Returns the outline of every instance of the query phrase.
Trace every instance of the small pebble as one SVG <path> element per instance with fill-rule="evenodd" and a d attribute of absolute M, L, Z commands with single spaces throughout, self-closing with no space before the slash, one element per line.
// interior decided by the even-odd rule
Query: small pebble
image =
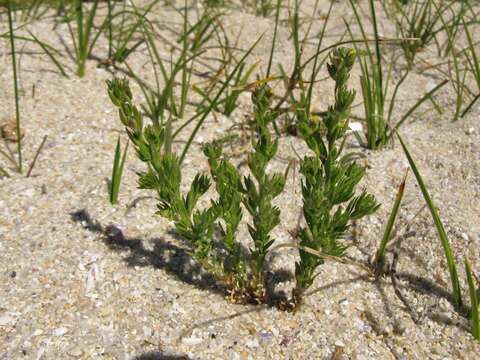
<path fill-rule="evenodd" d="M 56 336 L 62 336 L 68 332 L 68 329 L 67 329 L 63 327 L 59 328 L 58 328 L 53 331 L 53 334 Z"/>
<path fill-rule="evenodd" d="M 148 327 L 144 327 L 143 330 L 144 336 L 147 337 L 151 337 L 153 335 L 153 331 L 152 329 Z"/>
<path fill-rule="evenodd" d="M 467 129 L 466 132 L 467 135 L 471 135 L 475 132 L 475 128 L 473 127 L 471 127 Z"/>
<path fill-rule="evenodd" d="M 32 336 L 38 336 L 43 334 L 43 330 L 39 329 L 37 329 L 33 332 Z"/>
<path fill-rule="evenodd" d="M 246 346 L 249 348 L 253 348 L 251 349 L 257 348 L 259 347 L 259 343 L 257 339 L 255 337 L 254 339 L 250 339 L 246 341 Z"/>
<path fill-rule="evenodd" d="M 273 335 L 272 333 L 268 332 L 261 332 L 260 331 L 259 336 L 262 340 L 269 340 Z"/>
<path fill-rule="evenodd" d="M 340 340 L 336 340 L 338 341 L 335 341 L 334 345 L 337 347 L 339 347 L 344 348 L 345 346 L 345 344 Z"/>
<path fill-rule="evenodd" d="M 78 346 L 76 346 L 67 351 L 67 354 L 73 357 L 79 357 L 83 355 L 83 350 Z"/>
<path fill-rule="evenodd" d="M 16 319 L 7 314 L 0 316 L 0 326 L 4 326 L 13 324 L 15 320 Z"/>
<path fill-rule="evenodd" d="M 182 339 L 182 343 L 187 346 L 194 346 L 200 344 L 203 340 L 203 339 L 195 337 L 189 337 L 191 338 L 186 338 Z"/>

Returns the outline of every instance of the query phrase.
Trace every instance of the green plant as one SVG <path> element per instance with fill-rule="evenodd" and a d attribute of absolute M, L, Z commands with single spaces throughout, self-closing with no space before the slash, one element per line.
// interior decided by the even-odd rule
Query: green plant
<path fill-rule="evenodd" d="M 257 68 L 258 62 L 248 66 L 244 63 L 240 64 L 239 71 L 227 89 L 223 98 L 218 102 L 219 106 L 216 107 L 215 110 L 222 113 L 227 116 L 231 115 L 238 105 L 237 101 L 240 95 L 244 92 L 252 89 L 259 85 L 266 84 L 271 80 L 270 75 L 277 35 L 281 0 L 277 0 L 275 23 L 271 48 L 266 75 L 264 79 L 256 79 L 258 80 L 250 84 L 249 79 Z M 217 75 L 213 77 L 210 85 L 205 88 L 201 88 L 194 85 L 194 89 L 202 98 L 205 104 L 211 103 L 210 94 L 215 87 L 224 82 L 223 75 L 226 76 L 229 72 L 229 68 L 233 65 L 239 64 L 232 50 L 236 48 L 238 44 L 230 45 L 228 38 L 223 31 L 223 40 L 219 33 L 217 28 L 223 28 L 220 26 L 215 28 L 222 56 L 221 61 L 223 65 L 216 73 Z"/>
<path fill-rule="evenodd" d="M 274 5 L 272 0 L 254 0 L 255 5 L 254 3 L 256 13 L 257 15 L 265 17 L 269 17 L 271 14 L 275 9 L 275 5 Z"/>
<path fill-rule="evenodd" d="M 473 274 L 471 267 L 467 259 L 465 257 L 465 269 L 467 277 L 467 282 L 468 284 L 471 303 L 471 330 L 472 334 L 475 339 L 480 340 L 480 319 L 479 314 L 480 308 L 479 310 L 480 302 L 480 288 L 476 288 L 474 283 Z"/>
<path fill-rule="evenodd" d="M 373 0 L 369 1 L 372 18 L 373 29 L 374 33 L 375 51 L 373 53 L 368 44 L 368 39 L 358 12 L 354 3 L 350 0 L 351 5 L 366 47 L 366 56 L 359 58 L 361 73 L 360 80 L 362 92 L 364 113 L 364 121 L 366 125 L 365 141 L 357 135 L 360 142 L 369 149 L 380 149 L 389 143 L 392 139 L 395 132 L 414 112 L 421 104 L 428 100 L 432 101 L 432 96 L 446 84 L 449 80 L 444 80 L 429 91 L 404 113 L 398 121 L 394 124 L 392 119 L 398 91 L 410 73 L 410 68 L 406 69 L 394 87 L 391 96 L 387 99 L 392 70 L 394 61 L 390 61 L 390 67 L 387 74 L 387 78 L 384 78 L 383 62 L 377 23 L 375 7 Z M 350 25 L 346 23 L 347 29 L 353 39 L 353 34 L 351 30 Z M 355 47 L 359 53 L 361 52 L 355 42 Z"/>
<path fill-rule="evenodd" d="M 280 174 L 266 175 L 266 166 L 276 152 L 278 145 L 272 140 L 267 128 L 275 115 L 271 110 L 271 94 L 266 86 L 259 88 L 252 97 L 255 107 L 255 120 L 257 124 L 258 138 L 254 143 L 254 150 L 249 157 L 249 167 L 254 178 L 247 176 L 242 183 L 240 175 L 235 167 L 222 157 L 221 146 L 217 143 L 208 144 L 203 148 L 209 162 L 211 176 L 216 185 L 218 199 L 212 201 L 211 206 L 201 210 L 196 207 L 198 201 L 210 187 L 210 180 L 207 175 L 197 174 L 191 184 L 189 191 L 183 195 L 180 189 L 182 181 L 181 158 L 171 151 L 166 151 L 165 143 L 167 135 L 165 129 L 158 124 L 144 126 L 141 113 L 132 102 L 132 95 L 126 80 L 115 79 L 108 83 L 110 99 L 119 109 L 120 118 L 123 123 L 140 159 L 148 165 L 148 171 L 139 174 L 139 188 L 156 190 L 159 201 L 159 214 L 173 221 L 178 234 L 188 241 L 192 248 L 191 256 L 207 270 L 213 273 L 226 284 L 232 297 L 237 300 L 243 300 L 263 302 L 265 298 L 264 281 L 264 267 L 265 257 L 274 240 L 268 235 L 279 222 L 279 209 L 273 206 L 270 202 L 283 191 L 284 179 Z M 234 238 L 242 216 L 241 203 L 243 203 L 252 216 L 253 223 L 249 228 L 253 243 L 248 263 L 239 244 Z"/>
<path fill-rule="evenodd" d="M 14 33 L 11 1 L 7 1 L 8 28 L 9 28 L 8 36 L 10 44 L 12 64 L 12 71 L 14 88 L 15 110 L 15 127 L 14 131 L 15 135 L 15 141 L 17 144 L 17 158 L 16 160 L 10 151 L 10 154 L 0 149 L 0 155 L 4 156 L 7 160 L 13 164 L 18 172 L 22 173 L 23 168 L 22 145 L 22 135 L 20 113 L 20 107 L 18 81 L 15 41 L 16 37 Z M 43 140 L 35 153 L 34 158 L 27 172 L 26 177 L 29 177 L 35 165 L 39 155 L 48 136 L 44 136 Z M 4 176 L 9 177 L 9 173 L 4 167 L 0 166 L 0 173 Z"/>
<path fill-rule="evenodd" d="M 404 178 L 398 189 L 392 209 L 390 213 L 384 233 L 380 244 L 378 249 L 372 262 L 372 266 L 377 274 L 382 274 L 384 267 L 384 258 L 387 245 L 390 240 L 391 240 L 393 228 L 396 220 L 404 193 L 407 175 L 409 173 L 406 173 Z"/>
<path fill-rule="evenodd" d="M 241 0 L 243 4 L 246 8 L 251 9 L 254 11 L 257 16 L 261 16 L 267 18 L 269 17 L 274 10 L 275 9 L 274 0 Z"/>
<path fill-rule="evenodd" d="M 238 106 L 238 99 L 241 93 L 245 91 L 248 85 L 248 81 L 250 77 L 255 69 L 257 64 L 250 65 L 245 72 L 247 64 L 242 63 L 237 74 L 233 80 L 231 86 L 225 91 L 225 95 L 218 103 L 214 110 L 221 113 L 229 117 Z M 202 97 L 206 106 L 211 102 L 210 95 L 213 89 L 220 83 L 225 80 L 217 78 L 213 80 L 207 88 L 202 88 L 198 86 L 194 85 L 192 89 Z M 228 74 L 228 68 L 226 65 L 223 71 L 226 77 Z"/>
<path fill-rule="evenodd" d="M 185 144 L 180 156 L 180 163 L 184 159 L 197 133 L 209 114 L 217 105 L 222 95 L 238 72 L 241 66 L 261 39 L 261 36 L 243 55 L 234 69 L 230 72 L 225 81 L 210 102 L 208 106 L 198 106 L 194 115 L 191 117 L 175 130 L 173 128 L 173 119 L 171 111 L 169 111 L 168 118 L 164 119 L 164 113 L 171 108 L 170 101 L 172 97 L 172 90 L 174 77 L 170 76 L 161 93 L 163 95 L 158 99 L 159 109 L 159 116 L 153 116 L 147 112 L 148 117 L 151 119 L 154 126 L 163 132 L 163 138 L 162 142 L 166 153 L 170 153 L 174 138 L 184 129 L 189 125 L 196 121 L 196 124 Z M 131 107 L 131 93 L 127 80 L 114 79 L 113 81 L 107 81 L 109 92 L 113 102 L 117 107 L 124 106 L 121 104 L 126 104 Z M 142 114 L 139 111 L 138 115 L 143 124 Z M 153 41 L 150 36 L 148 41 Z M 188 57 L 185 61 L 190 61 Z M 115 95 L 118 91 L 119 95 Z"/>
<path fill-rule="evenodd" d="M 273 200 L 284 190 L 285 178 L 279 173 L 268 174 L 267 165 L 277 153 L 278 142 L 272 138 L 269 127 L 281 112 L 275 110 L 273 103 L 273 93 L 267 84 L 259 84 L 252 93 L 254 111 L 255 137 L 252 151 L 248 157 L 249 174 L 242 179 L 237 168 L 223 156 L 221 143 L 217 141 L 205 145 L 203 150 L 208 160 L 210 172 L 218 197 L 210 202 L 210 206 L 197 206 L 199 200 L 211 186 L 211 179 L 205 174 L 197 174 L 186 193 L 181 192 L 182 178 L 181 161 L 185 153 L 185 148 L 180 157 L 165 145 L 168 135 L 165 127 L 158 123 L 144 126 L 141 111 L 132 103 L 132 95 L 126 80 L 115 79 L 108 82 L 109 94 L 113 103 L 119 108 L 119 115 L 140 160 L 147 164 L 148 170 L 139 174 L 139 188 L 157 191 L 159 214 L 173 221 L 177 233 L 191 245 L 191 256 L 205 269 L 209 271 L 225 284 L 233 301 L 266 302 L 265 262 L 274 242 L 270 233 L 280 222 L 280 209 L 273 205 Z M 349 115 L 355 93 L 347 89 L 346 84 L 355 59 L 355 51 L 343 48 L 331 52 L 328 70 L 335 83 L 335 103 L 321 117 L 323 128 L 319 123 L 319 119 L 308 112 L 298 113 L 301 131 L 304 138 L 314 155 L 305 157 L 302 162 L 304 214 L 307 226 L 298 231 L 300 260 L 296 265 L 296 287 L 293 291 L 294 307 L 300 304 L 305 290 L 314 282 L 316 269 L 328 256 L 341 257 L 347 247 L 338 241 L 347 233 L 350 222 L 372 213 L 378 208 L 375 198 L 364 190 L 355 197 L 355 189 L 366 171 L 354 162 L 354 154 L 343 154 Z M 236 237 L 242 216 L 242 204 L 250 214 L 251 222 L 248 226 L 253 245 L 246 254 Z M 200 120 L 190 138 L 194 138 Z M 220 98 L 220 91 L 212 102 Z M 228 84 L 235 72 L 229 75 Z"/>
<path fill-rule="evenodd" d="M 115 63 L 122 63 L 141 45 L 147 41 L 141 31 L 143 23 L 147 21 L 147 17 L 159 0 L 155 0 L 150 3 L 141 10 L 134 5 L 130 6 L 123 0 L 119 6 L 116 1 L 108 0 L 107 14 L 106 23 L 103 27 L 107 29 L 108 47 L 108 59 Z M 121 7 L 117 12 L 117 6 Z"/>
<path fill-rule="evenodd" d="M 0 0 L 0 8 L 10 6 L 11 10 L 15 12 L 15 20 L 19 19 L 16 15 L 17 13 L 21 13 L 20 17 L 19 17 L 21 21 L 36 20 L 44 17 L 48 11 L 50 7 L 58 5 L 58 1 L 32 0 L 12 1 L 14 0 Z"/>
<path fill-rule="evenodd" d="M 401 42 L 401 46 L 403 50 L 409 66 L 413 66 L 416 54 L 427 46 L 436 39 L 437 34 L 444 30 L 451 31 L 447 34 L 452 37 L 459 26 L 448 26 L 449 24 L 443 21 L 447 11 L 451 10 L 453 1 L 443 1 L 427 0 L 423 1 L 415 0 L 410 1 L 406 4 L 402 4 L 398 1 L 393 1 L 396 15 L 395 19 L 398 33 L 400 38 L 407 39 Z M 455 13 L 451 21 L 455 22 L 461 15 Z"/>
<path fill-rule="evenodd" d="M 465 115 L 473 106 L 480 98 L 480 58 L 476 50 L 472 35 L 467 24 L 463 21 L 463 26 L 467 37 L 468 45 L 465 53 L 467 61 L 468 67 L 468 72 L 473 75 L 477 88 L 478 94 L 474 96 L 473 100 L 470 102 L 462 112 L 460 116 L 464 117 Z"/>
<path fill-rule="evenodd" d="M 301 172 L 304 178 L 302 188 L 304 206 L 302 211 L 307 225 L 298 231 L 300 261 L 296 263 L 295 273 L 296 285 L 292 294 L 293 303 L 298 306 L 302 302 L 303 294 L 312 284 L 316 276 L 315 272 L 318 266 L 325 262 L 323 258 L 305 250 L 307 248 L 312 249 L 328 256 L 339 257 L 343 256 L 347 247 L 339 241 L 346 233 L 350 222 L 372 213 L 379 207 L 374 197 L 364 190 L 360 195 L 355 196 L 355 188 L 364 175 L 365 169 L 353 162 L 351 154 L 342 155 L 351 107 L 356 92 L 347 89 L 347 83 L 355 58 L 355 51 L 344 48 L 339 48 L 331 52 L 328 68 L 330 76 L 335 82 L 335 102 L 321 117 L 323 128 L 317 119 L 305 115 L 300 121 L 300 132 L 314 155 L 305 157 L 301 163 Z M 321 135 L 326 131 L 325 138 Z"/>
<path fill-rule="evenodd" d="M 110 185 L 110 200 L 111 204 L 116 204 L 118 201 L 118 197 L 122 175 L 128 149 L 129 143 L 126 145 L 122 156 L 121 154 L 121 150 L 120 137 L 118 137 L 113 164 L 111 180 Z"/>
<path fill-rule="evenodd" d="M 99 37 L 103 30 L 103 23 L 100 28 L 96 28 L 94 22 L 98 7 L 98 0 L 94 1 L 90 9 L 86 10 L 82 0 L 75 0 L 65 14 L 64 20 L 67 24 L 68 28 L 74 47 L 74 56 L 77 67 L 76 73 L 79 77 L 83 77 L 85 74 L 85 68 L 87 59 L 91 56 L 94 47 Z M 72 26 L 71 21 L 73 17 L 75 21 L 75 28 Z"/>
<path fill-rule="evenodd" d="M 466 90 L 466 82 L 468 71 L 466 68 L 461 66 L 460 57 L 460 52 L 453 51 L 452 60 L 449 64 L 449 74 L 451 79 L 451 83 L 456 95 L 455 100 L 455 110 L 453 118 L 453 122 L 454 121 L 458 120 L 462 112 L 462 108 L 465 100 Z"/>
<path fill-rule="evenodd" d="M 219 220 L 217 224 L 219 231 L 220 243 L 226 254 L 222 260 L 219 268 L 221 272 L 216 274 L 223 280 L 227 287 L 232 300 L 246 299 L 248 286 L 248 270 L 246 260 L 240 243 L 236 241 L 236 234 L 242 218 L 242 211 L 241 207 L 242 199 L 242 188 L 241 177 L 236 167 L 223 157 L 222 151 L 221 142 L 216 141 L 204 145 L 203 151 L 208 160 L 211 176 L 215 182 L 215 186 L 218 196 L 218 200 L 212 200 L 212 207 L 216 216 Z"/>
<path fill-rule="evenodd" d="M 215 19 L 211 17 L 209 13 L 204 12 L 200 20 L 189 28 L 188 15 L 188 9 L 185 5 L 183 16 L 183 28 L 182 35 L 179 40 L 181 44 L 177 49 L 180 53 L 176 59 L 171 58 L 170 69 L 160 55 L 155 39 L 155 32 L 151 23 L 146 19 L 140 22 L 141 28 L 146 40 L 149 56 L 153 67 L 155 83 L 154 87 L 150 85 L 135 75 L 135 71 L 129 71 L 140 87 L 147 103 L 142 106 L 143 110 L 152 121 L 162 123 L 171 123 L 184 116 L 187 102 L 194 61 L 203 53 L 202 46 L 211 35 L 209 29 L 213 26 Z M 178 81 L 179 77 L 179 97 L 175 91 Z M 143 18 L 136 8 L 138 17 Z M 185 123 L 193 121 L 190 117 Z M 202 108 L 207 109 L 211 103 Z M 198 111 L 193 117 L 198 117 Z M 194 36 L 189 37 L 190 33 Z"/>
<path fill-rule="evenodd" d="M 293 12 L 289 10 L 289 24 L 294 54 L 294 63 L 292 72 L 288 75 L 285 69 L 279 63 L 280 76 L 270 76 L 272 66 L 281 2 L 278 0 L 276 10 L 276 22 L 266 77 L 267 81 L 279 78 L 284 82 L 285 93 L 281 96 L 277 96 L 278 100 L 274 107 L 275 111 L 280 111 L 285 115 L 287 121 L 283 129 L 289 132 L 295 133 L 298 126 L 298 112 L 310 114 L 312 106 L 312 102 L 313 86 L 318 82 L 317 77 L 321 68 L 328 56 L 320 59 L 321 54 L 334 48 L 342 43 L 341 41 L 324 49 L 322 47 L 324 37 L 334 2 L 330 3 L 323 25 L 318 35 L 317 45 L 315 53 L 308 59 L 304 61 L 304 51 L 307 45 L 307 41 L 312 27 L 313 17 L 302 38 L 300 30 L 302 25 L 301 23 L 299 2 L 295 1 Z M 277 134 L 281 133 L 275 120 L 273 124 Z M 311 73 L 306 75 L 306 68 L 311 63 Z"/>
<path fill-rule="evenodd" d="M 448 237 L 442 222 L 438 213 L 438 211 L 431 198 L 426 186 L 420 173 L 408 149 L 399 133 L 397 132 L 397 136 L 399 140 L 412 170 L 428 207 L 430 211 L 443 247 L 450 275 L 453 293 L 454 304 L 459 308 L 461 307 L 462 303 L 461 291 L 455 259 L 449 243 Z"/>

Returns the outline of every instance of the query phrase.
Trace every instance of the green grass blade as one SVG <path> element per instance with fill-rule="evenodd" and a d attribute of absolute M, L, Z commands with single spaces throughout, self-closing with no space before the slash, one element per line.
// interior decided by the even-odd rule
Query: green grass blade
<path fill-rule="evenodd" d="M 472 334 L 475 339 L 480 340 L 480 328 L 479 305 L 479 301 L 478 297 L 477 290 L 474 283 L 471 267 L 467 259 L 465 257 L 465 267 L 471 302 L 471 323 L 472 321 L 471 330 Z"/>
<path fill-rule="evenodd" d="M 375 66 L 378 72 L 376 79 L 378 81 L 379 103 L 383 106 L 384 102 L 383 93 L 383 76 L 382 61 L 382 57 L 380 47 L 380 43 L 378 31 L 378 26 L 376 18 L 376 14 L 374 0 L 369 1 L 371 11 L 372 21 L 374 32 L 375 45 L 375 49 L 376 61 Z M 383 115 L 383 110 L 382 113 Z"/>
<path fill-rule="evenodd" d="M 239 69 L 246 59 L 250 54 L 262 38 L 262 34 L 255 42 L 242 57 L 234 69 L 230 74 L 208 107 L 204 111 L 202 117 L 199 119 L 197 124 L 186 143 L 179 160 L 181 165 L 183 161 L 198 131 L 202 125 L 208 115 L 211 111 L 216 105 L 222 94 L 226 89 L 229 85 L 230 81 L 232 80 Z"/>
<path fill-rule="evenodd" d="M 113 12 L 112 5 L 112 0 L 107 0 L 108 12 L 107 18 L 108 24 L 108 58 L 110 59 L 112 58 L 113 46 L 113 41 L 112 16 L 112 10 Z"/>
<path fill-rule="evenodd" d="M 10 177 L 9 173 L 2 167 L 0 165 L 0 173 L 3 174 L 2 176 Z"/>
<path fill-rule="evenodd" d="M 401 144 L 408 161 L 423 195 L 427 205 L 429 208 L 444 250 L 452 285 L 453 297 L 454 303 L 458 308 L 462 306 L 461 290 L 456 265 L 455 259 L 452 252 L 446 231 L 441 220 L 437 209 L 432 200 L 425 184 L 413 159 L 400 134 L 397 132 L 397 136 Z"/>
<path fill-rule="evenodd" d="M 450 81 L 446 79 L 436 86 L 415 103 L 402 117 L 397 123 L 394 127 L 394 131 L 398 130 L 400 127 L 407 119 L 421 104 L 427 100 L 431 99 L 432 98 L 430 97 Z M 393 131 L 389 134 L 388 138 L 391 138 L 393 135 Z"/>
<path fill-rule="evenodd" d="M 115 153 L 113 165 L 111 182 L 110 187 L 110 200 L 111 204 L 116 204 L 118 201 L 118 197 L 123 170 L 126 158 L 126 156 L 129 144 L 128 141 L 121 157 L 121 152 L 120 137 L 118 137 Z"/>
<path fill-rule="evenodd" d="M 63 67 L 53 54 L 52 52 L 47 45 L 38 39 L 34 34 L 29 31 L 29 35 L 31 36 L 35 43 L 39 45 L 48 57 L 50 58 L 62 75 L 68 78 L 68 76 Z"/>
<path fill-rule="evenodd" d="M 277 35 L 279 19 L 279 15 L 280 11 L 281 3 L 282 0 L 277 0 L 274 31 L 273 34 L 272 44 L 268 63 L 266 77 L 268 78 L 270 75 L 273 58 L 275 50 L 276 39 Z"/>
<path fill-rule="evenodd" d="M 467 36 L 468 45 L 472 58 L 473 61 L 472 72 L 474 75 L 477 82 L 478 87 L 480 88 L 480 60 L 478 56 L 477 55 L 474 43 L 472 37 L 471 33 L 467 25 L 463 22 L 464 29 Z"/>
<path fill-rule="evenodd" d="M 461 114 L 460 117 L 463 118 L 473 106 L 480 98 L 480 92 L 470 103 Z"/>
<path fill-rule="evenodd" d="M 398 214 L 401 203 L 403 198 L 407 176 L 408 172 L 405 175 L 403 180 L 398 189 L 392 210 L 389 217 L 384 233 L 382 240 L 374 258 L 373 265 L 376 268 L 380 268 L 384 260 L 385 250 L 386 252 L 386 247 L 391 238 L 393 227 Z"/>
<path fill-rule="evenodd" d="M 22 146 L 21 142 L 20 121 L 19 97 L 18 90 L 18 84 L 16 62 L 16 56 L 14 39 L 13 24 L 11 4 L 11 1 L 7 1 L 8 24 L 9 28 L 9 34 L 11 50 L 12 62 L 12 68 L 14 84 L 15 109 L 16 117 L 16 128 L 17 146 L 18 162 L 17 167 L 19 172 L 22 173 Z"/>

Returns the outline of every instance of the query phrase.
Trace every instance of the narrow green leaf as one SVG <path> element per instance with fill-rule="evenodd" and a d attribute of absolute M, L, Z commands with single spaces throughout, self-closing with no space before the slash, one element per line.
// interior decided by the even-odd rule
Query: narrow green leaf
<path fill-rule="evenodd" d="M 405 154 L 426 202 L 429 208 L 445 253 L 446 258 L 451 280 L 454 304 L 459 308 L 462 304 L 461 290 L 456 265 L 455 259 L 452 252 L 446 231 L 445 230 L 437 209 L 432 200 L 426 186 L 414 161 L 408 149 L 399 133 L 396 132 L 398 138 L 401 144 Z"/>
<path fill-rule="evenodd" d="M 396 195 L 392 210 L 389 216 L 382 240 L 380 244 L 379 248 L 376 253 L 373 263 L 374 267 L 381 266 L 379 265 L 383 263 L 386 247 L 391 238 L 393 227 L 396 219 L 399 212 L 400 205 L 403 198 L 407 176 L 408 172 L 407 172 L 404 177 L 403 181 L 400 185 Z"/>
<path fill-rule="evenodd" d="M 118 198 L 121 180 L 127 152 L 129 144 L 128 141 L 121 157 L 121 152 L 120 137 L 118 137 L 113 164 L 111 183 L 110 190 L 110 200 L 111 204 L 115 204 L 118 202 Z"/>
<path fill-rule="evenodd" d="M 471 302 L 471 330 L 472 334 L 475 339 L 480 340 L 480 328 L 479 305 L 479 300 L 477 294 L 477 290 L 474 283 L 471 267 L 467 259 L 465 257 L 465 267 Z"/>

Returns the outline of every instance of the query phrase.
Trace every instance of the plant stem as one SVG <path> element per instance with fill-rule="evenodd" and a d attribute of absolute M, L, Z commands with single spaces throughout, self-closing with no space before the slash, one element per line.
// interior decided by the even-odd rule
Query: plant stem
<path fill-rule="evenodd" d="M 47 139 L 48 135 L 45 135 L 38 149 L 30 166 L 27 172 L 26 177 L 28 178 L 30 175 L 35 165 L 39 155 Z"/>
<path fill-rule="evenodd" d="M 9 0 L 7 1 L 8 11 L 9 33 L 11 49 L 12 59 L 12 63 L 14 86 L 15 103 L 16 121 L 16 128 L 17 146 L 18 160 L 17 169 L 21 174 L 22 170 L 22 147 L 21 143 L 20 122 L 19 100 L 18 91 L 17 73 L 16 64 L 16 57 L 14 40 L 13 29 L 13 24 L 11 6 L 11 1 Z"/>

